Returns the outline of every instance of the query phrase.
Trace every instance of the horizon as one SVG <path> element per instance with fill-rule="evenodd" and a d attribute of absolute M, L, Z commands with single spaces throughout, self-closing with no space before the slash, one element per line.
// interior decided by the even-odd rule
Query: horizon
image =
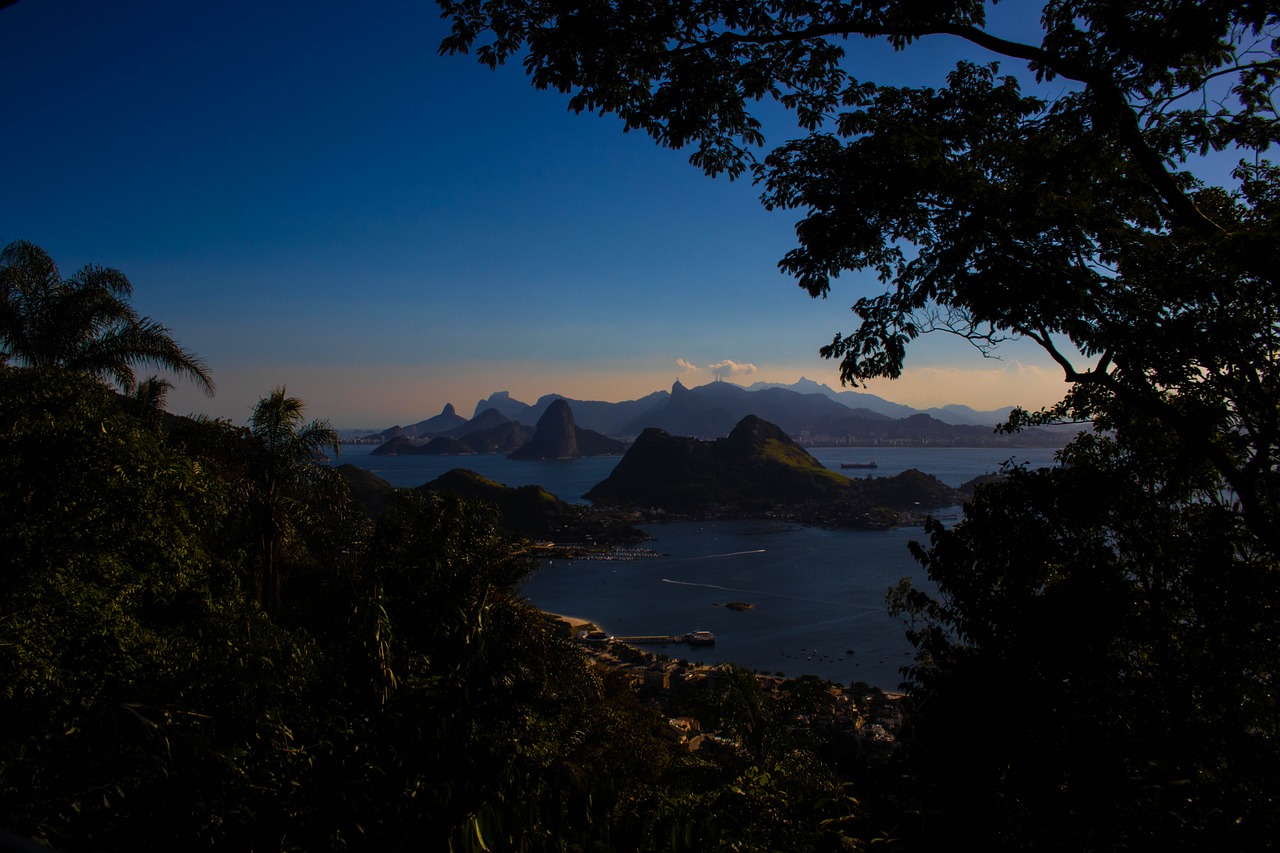
<path fill-rule="evenodd" d="M 883 288 L 871 273 L 845 275 L 827 300 L 812 300 L 775 265 L 794 244 L 794 216 L 763 211 L 751 182 L 708 178 L 687 162 L 687 151 L 662 150 L 641 134 L 624 134 L 616 117 L 573 114 L 560 94 L 536 90 L 517 66 L 488 71 L 472 58 L 435 53 L 446 30 L 433 5 L 400 0 L 356 13 L 338 4 L 168 4 L 147 0 L 109 4 L 48 0 L 0 9 L 0 70 L 12 132 L 0 140 L 0 169 L 11 203 L 0 208 L 0 245 L 23 238 L 49 251 L 65 277 L 87 264 L 118 268 L 134 285 L 133 304 L 206 362 L 219 389 L 212 400 L 181 380 L 169 395 L 168 410 L 245 422 L 258 398 L 280 385 L 307 403 L 308 415 L 348 428 L 419 421 L 452 403 L 461 413 L 498 389 L 526 401 L 548 394 L 616 402 L 715 378 L 789 384 L 804 376 L 841 391 L 837 364 L 819 358 L 818 348 L 852 326 L 851 303 Z M 979 410 L 1055 403 L 1065 390 L 1061 372 L 1034 344 L 1002 345 L 1003 362 L 985 359 L 964 342 L 935 333 L 913 342 L 903 378 L 858 389 L 919 409 L 958 403 Z M 929 51 L 905 56 L 874 42 L 857 46 L 854 60 L 902 82 L 934 80 L 975 51 L 948 37 L 936 37 Z M 795 133 L 777 110 L 762 108 L 771 147 Z M 1018 12 L 1002 4 L 1000 12 L 1016 32 Z"/>
<path fill-rule="evenodd" d="M 565 398 L 573 402 L 595 402 L 618 403 L 635 401 L 651 394 L 671 391 L 674 381 L 670 387 L 653 389 L 643 394 L 618 400 L 606 400 L 588 397 L 578 397 L 555 391 L 549 391 L 539 395 L 526 397 L 505 389 L 499 389 L 477 398 L 476 402 L 468 405 L 461 405 L 453 401 L 448 401 L 435 410 L 412 418 L 379 425 L 333 424 L 336 429 L 350 432 L 370 430 L 379 431 L 399 426 L 408 426 L 441 414 L 447 406 L 453 406 L 457 415 L 470 420 L 483 410 L 480 405 L 495 396 L 504 394 L 514 401 L 533 407 L 546 397 L 551 396 Z M 801 376 L 795 382 L 783 383 L 764 380 L 742 384 L 719 376 L 696 384 L 679 379 L 674 380 L 690 390 L 717 382 L 724 382 L 744 390 L 750 390 L 756 383 L 789 387 L 803 381 L 817 382 L 809 377 Z M 829 383 L 818 383 L 835 392 L 854 391 L 877 397 L 890 403 L 910 405 L 860 389 L 832 387 Z M 946 403 L 934 406 L 916 407 L 911 408 L 924 411 L 965 404 Z M 987 409 L 974 409 L 980 413 L 1006 409 L 1012 406 L 997 406 Z M 840 401 L 853 408 L 857 404 L 852 401 Z"/>

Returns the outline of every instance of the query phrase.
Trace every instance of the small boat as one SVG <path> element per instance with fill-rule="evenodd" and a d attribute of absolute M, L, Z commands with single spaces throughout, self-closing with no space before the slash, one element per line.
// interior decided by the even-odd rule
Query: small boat
<path fill-rule="evenodd" d="M 714 633 L 710 631 L 700 630 L 689 633 L 683 636 L 684 641 L 691 645 L 713 645 L 716 641 Z"/>
<path fill-rule="evenodd" d="M 877 462 L 873 460 L 867 461 L 843 462 L 839 464 L 842 469 L 874 469 L 878 467 Z"/>

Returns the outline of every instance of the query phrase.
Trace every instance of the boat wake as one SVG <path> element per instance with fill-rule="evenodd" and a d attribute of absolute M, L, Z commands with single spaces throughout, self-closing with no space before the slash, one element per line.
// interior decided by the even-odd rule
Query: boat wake
<path fill-rule="evenodd" d="M 664 578 L 660 582 L 676 585 L 713 589 L 727 592 L 742 593 L 753 595 L 824 605 L 831 605 L 836 603 L 831 601 L 793 596 L 768 591 L 728 587 L 714 584 L 681 581 Z"/>
<path fill-rule="evenodd" d="M 683 562 L 704 560 L 746 555 L 765 553 L 765 549 L 755 549 L 721 554 L 682 558 L 669 561 L 671 562 Z"/>

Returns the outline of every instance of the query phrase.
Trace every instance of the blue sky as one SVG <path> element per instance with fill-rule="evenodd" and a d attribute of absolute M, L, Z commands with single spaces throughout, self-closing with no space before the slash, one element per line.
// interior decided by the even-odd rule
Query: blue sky
<path fill-rule="evenodd" d="M 310 414 L 344 426 L 382 426 L 426 418 L 451 401 L 467 416 L 478 400 L 499 389 L 531 402 L 544 393 L 608 400 L 631 399 L 673 383 L 702 384 L 719 371 L 740 384 L 807 377 L 838 386 L 836 367 L 816 354 L 836 331 L 850 331 L 852 301 L 877 287 L 871 277 L 844 276 L 827 300 L 812 300 L 774 266 L 793 243 L 793 214 L 764 212 L 749 181 L 708 180 L 681 152 L 658 149 L 647 136 L 623 133 L 616 118 L 568 113 L 564 95 L 535 91 L 517 66 L 490 71 L 467 58 L 436 55 L 445 26 L 432 2 L 74 2 L 24 0 L 0 12 L 0 82 L 5 130 L 0 136 L 0 243 L 28 239 L 50 251 L 65 276 L 88 262 L 119 268 L 134 282 L 134 303 L 207 361 L 220 390 L 212 400 L 181 384 L 170 397 L 170 409 L 245 420 L 254 401 L 278 384 L 308 401 Z M 1000 362 L 985 361 L 960 343 L 928 337 L 911 352 L 905 379 L 871 386 L 881 396 L 918 406 L 965 402 L 978 408 L 1052 403 L 1064 390 L 1060 375 L 1030 347 L 1009 348 Z M 898 82 L 938 82 L 960 55 L 980 56 L 942 37 L 901 55 L 867 42 L 858 63 Z"/>

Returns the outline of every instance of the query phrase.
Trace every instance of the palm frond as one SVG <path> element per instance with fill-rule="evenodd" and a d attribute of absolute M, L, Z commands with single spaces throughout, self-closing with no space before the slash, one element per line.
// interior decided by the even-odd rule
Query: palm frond
<path fill-rule="evenodd" d="M 215 391 L 209 369 L 198 357 L 178 344 L 167 327 L 139 313 L 127 302 L 133 291 L 131 283 L 120 270 L 88 264 L 64 280 L 48 252 L 27 241 L 13 241 L 0 252 L 0 350 L 19 364 L 30 366 L 60 366 L 112 380 L 128 393 L 137 387 L 135 368 L 141 365 L 157 366 L 195 382 L 210 397 Z"/>

